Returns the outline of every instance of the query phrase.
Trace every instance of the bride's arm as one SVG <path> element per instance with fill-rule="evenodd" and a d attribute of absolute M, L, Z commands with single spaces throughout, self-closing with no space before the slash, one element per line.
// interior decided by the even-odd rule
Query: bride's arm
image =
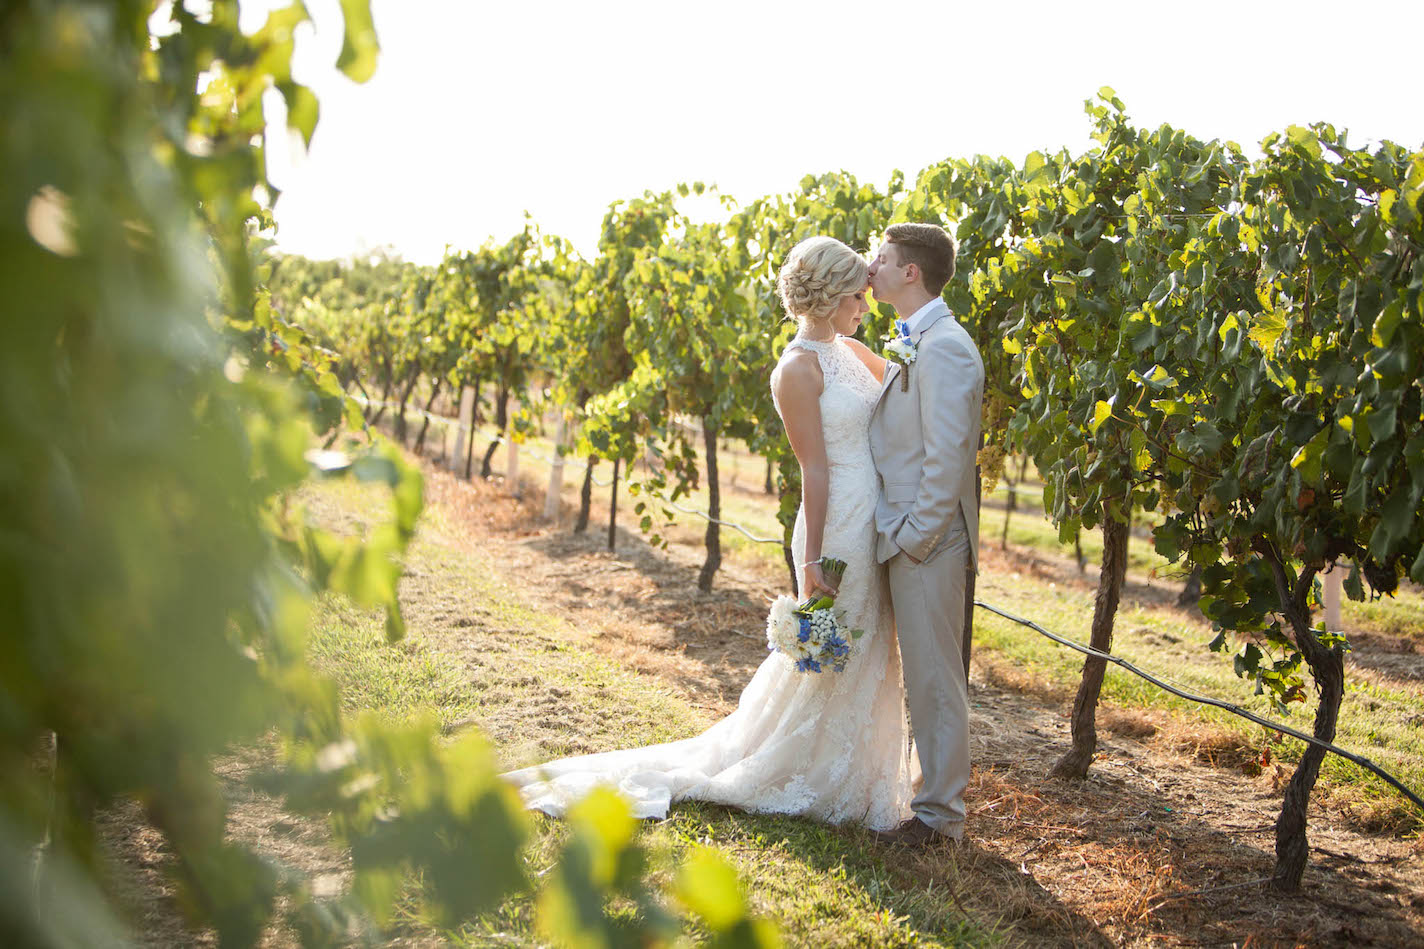
<path fill-rule="evenodd" d="M 886 366 L 886 360 L 872 351 L 863 343 L 851 337 L 842 337 L 852 350 L 870 370 L 878 382 L 883 382 Z"/>
<path fill-rule="evenodd" d="M 801 469 L 803 502 L 806 527 L 806 560 L 801 587 L 802 597 L 823 593 L 834 595 L 836 589 L 826 582 L 819 565 L 808 562 L 820 560 L 828 502 L 829 473 L 819 408 L 819 399 L 823 386 L 823 378 L 816 355 L 808 352 L 788 359 L 774 375 L 772 383 L 789 441 Z"/>

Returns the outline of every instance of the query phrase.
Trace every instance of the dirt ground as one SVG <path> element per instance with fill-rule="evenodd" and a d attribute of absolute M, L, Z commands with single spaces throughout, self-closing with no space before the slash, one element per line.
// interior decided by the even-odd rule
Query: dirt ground
<path fill-rule="evenodd" d="M 1345 814 L 1317 802 L 1310 816 L 1310 864 L 1300 894 L 1282 897 L 1263 886 L 1274 863 L 1274 823 L 1287 770 L 1272 764 L 1252 778 L 1226 753 L 1214 768 L 1182 748 L 1165 718 L 1103 710 L 1097 759 L 1087 780 L 1070 783 L 1046 777 L 1068 739 L 1068 697 L 984 657 L 975 657 L 970 685 L 973 773 L 967 798 L 969 844 L 956 852 L 893 853 L 885 859 L 905 880 L 942 882 L 972 917 L 1008 930 L 1011 942 L 1027 946 L 1424 946 L 1424 840 L 1364 832 Z M 591 649 L 641 673 L 656 677 L 713 721 L 733 709 L 742 686 L 766 654 L 762 629 L 768 599 L 782 591 L 785 573 L 761 575 L 725 565 L 710 597 L 695 594 L 701 549 L 652 550 L 640 537 L 620 533 L 616 554 L 606 550 L 605 528 L 574 536 L 570 511 L 556 524 L 541 521 L 542 492 L 530 490 L 518 501 L 497 482 L 468 483 L 427 465 L 427 500 L 445 511 L 442 542 L 467 548 L 502 567 L 530 604 L 566 617 Z M 220 763 L 233 796 L 231 835 L 339 887 L 347 870 L 320 826 L 286 815 L 277 802 L 246 789 L 242 776 L 261 762 L 255 750 Z M 165 848 L 135 807 L 107 813 L 102 829 L 151 945 L 212 944 L 213 938 L 184 931 L 161 874 Z M 985 569 L 1028 569 L 1091 590 L 1093 577 L 1080 577 L 1072 562 L 987 551 Z M 1357 653 L 1402 657 L 1400 678 L 1407 679 L 1417 657 L 1410 644 L 1365 642 L 1356 644 Z M 403 589 L 402 598 L 411 619 L 434 605 L 419 602 L 433 587 L 426 578 Z M 1167 597 L 1168 583 L 1131 585 L 1123 599 Z M 273 931 L 267 945 L 290 945 L 291 935 Z"/>

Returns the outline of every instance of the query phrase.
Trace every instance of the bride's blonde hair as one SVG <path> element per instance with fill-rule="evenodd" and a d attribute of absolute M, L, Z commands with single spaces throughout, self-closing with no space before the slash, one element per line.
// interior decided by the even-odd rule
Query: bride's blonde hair
<path fill-rule="evenodd" d="M 830 317 L 845 296 L 863 289 L 867 282 L 868 266 L 865 260 L 847 245 L 831 237 L 817 236 L 801 241 L 790 251 L 778 275 L 778 293 L 788 314 L 797 318 L 804 325 L 809 320 L 822 320 Z"/>

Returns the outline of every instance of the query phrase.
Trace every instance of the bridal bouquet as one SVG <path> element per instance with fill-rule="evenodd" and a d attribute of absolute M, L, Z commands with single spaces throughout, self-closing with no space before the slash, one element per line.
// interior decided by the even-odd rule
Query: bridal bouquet
<path fill-rule="evenodd" d="M 798 672 L 821 672 L 828 667 L 838 672 L 843 671 L 851 655 L 853 642 L 863 635 L 863 630 L 846 628 L 843 611 L 834 610 L 834 598 L 827 596 L 806 600 L 799 604 L 791 596 L 781 595 L 773 602 L 767 618 L 768 650 L 781 652 L 793 661 Z M 825 557 L 821 562 L 823 575 L 838 584 L 846 567 L 845 562 Z"/>

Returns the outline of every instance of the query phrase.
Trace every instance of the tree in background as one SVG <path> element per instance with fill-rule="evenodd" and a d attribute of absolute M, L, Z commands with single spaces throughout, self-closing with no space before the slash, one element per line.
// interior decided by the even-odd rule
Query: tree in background
<path fill-rule="evenodd" d="M 524 300 L 532 289 L 528 270 L 538 252 L 539 236 L 531 222 L 522 231 L 501 245 L 491 241 L 476 251 L 448 254 L 441 268 L 441 292 L 448 308 L 447 331 L 450 343 L 460 354 L 451 375 L 457 389 L 487 381 L 495 385 L 495 425 L 499 434 L 491 443 L 482 460 L 480 477 L 489 478 L 492 458 L 501 441 L 511 438 L 509 407 L 511 397 L 523 392 L 533 366 L 536 334 L 525 319 Z"/>
<path fill-rule="evenodd" d="M 1171 367 L 1139 381 L 1145 396 L 1111 408 L 1113 421 L 1144 434 L 1143 451 L 1170 513 L 1155 533 L 1158 551 L 1203 567 L 1201 608 L 1220 630 L 1211 648 L 1225 651 L 1228 633 L 1242 641 L 1234 666 L 1281 710 L 1307 697 L 1299 666 L 1307 665 L 1318 693 L 1313 735 L 1332 741 L 1344 690 L 1344 640 L 1312 621 L 1321 570 L 1344 559 L 1353 563 L 1345 590 L 1355 600 L 1365 597 L 1362 575 L 1377 595 L 1393 593 L 1403 575 L 1424 583 L 1424 427 L 1420 379 L 1424 372 L 1424 225 L 1424 155 L 1387 142 L 1372 150 L 1351 148 L 1331 126 L 1319 125 L 1267 136 L 1264 157 L 1232 179 L 1233 200 L 1169 261 L 1171 272 L 1123 325 L 1124 339 L 1136 350 Z M 1289 782 L 1277 826 L 1275 887 L 1297 890 L 1308 856 L 1305 810 L 1326 753 L 1309 745 Z M 1140 214 L 1156 214 L 1152 195 L 1145 193 Z"/>
<path fill-rule="evenodd" d="M 649 418 L 667 470 L 658 473 L 658 487 L 672 480 L 672 500 L 698 483 L 697 448 L 691 441 L 699 432 L 710 507 L 705 536 L 706 556 L 698 578 L 699 591 L 708 593 L 721 560 L 720 531 L 721 499 L 717 449 L 719 437 L 743 437 L 749 427 L 747 408 L 766 387 L 765 352 L 759 345 L 761 333 L 742 279 L 748 262 L 744 252 L 719 224 L 687 225 L 684 235 L 636 257 L 626 283 L 632 319 L 627 339 L 638 352 L 638 366 L 649 370 L 639 378 L 663 395 L 664 416 Z M 651 515 L 643 514 L 644 530 L 652 526 Z"/>
<path fill-rule="evenodd" d="M 599 457 L 613 458 L 608 543 L 613 548 L 617 513 L 617 490 L 620 462 L 631 461 L 640 423 L 635 412 L 619 409 L 617 403 L 590 406 L 590 398 L 603 395 L 631 378 L 635 360 L 625 339 L 632 318 L 625 282 L 640 249 L 660 246 L 678 219 L 673 192 L 646 192 L 642 197 L 612 203 L 603 219 L 597 256 L 582 272 L 582 278 L 575 288 L 575 301 L 567 328 L 573 344 L 564 363 L 576 388 L 574 405 L 582 415 L 579 446 L 588 459 L 581 491 L 580 508 L 574 531 L 586 531 L 590 511 L 593 471 Z M 700 195 L 704 189 L 700 184 L 690 188 Z M 615 454 L 604 454 L 614 450 L 609 440 L 620 446 Z"/>
<path fill-rule="evenodd" d="M 1209 218 L 1232 199 L 1231 181 L 1244 162 L 1233 149 L 1198 141 L 1166 125 L 1152 132 L 1138 131 L 1128 121 L 1120 101 L 1106 88 L 1097 103 L 1088 103 L 1098 147 L 1078 158 L 1030 156 L 1023 177 L 1054 185 L 1025 188 L 1033 230 L 994 278 L 1019 305 L 1003 347 L 1016 355 L 1024 397 L 1011 426 L 1045 478 L 1044 504 L 1066 541 L 1080 529 L 1102 524 L 1104 547 L 1090 643 L 1097 651 L 1110 652 L 1114 621 L 1126 572 L 1128 536 L 1134 507 L 1155 508 L 1159 496 L 1144 453 L 1150 433 L 1105 423 L 1111 413 L 1101 408 L 1140 400 L 1167 373 L 1123 333 L 1124 315 L 1136 312 L 1171 275 L 1173 261 Z M 1092 761 L 1096 745 L 1095 710 L 1107 663 L 1089 656 L 1073 709 L 1072 746 L 1054 767 L 1055 774 L 1081 779 Z M 1138 210 L 1146 200 L 1151 213 Z"/>

